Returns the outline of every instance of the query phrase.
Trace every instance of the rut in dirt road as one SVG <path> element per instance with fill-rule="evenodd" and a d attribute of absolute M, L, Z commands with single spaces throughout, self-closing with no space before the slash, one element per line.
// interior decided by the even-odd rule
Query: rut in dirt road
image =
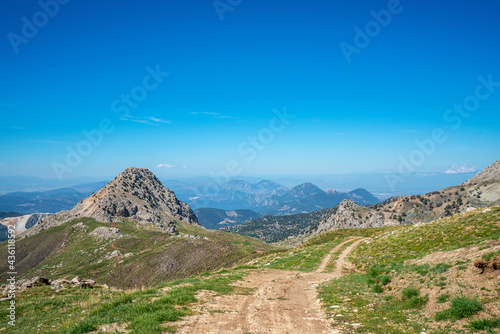
<path fill-rule="evenodd" d="M 324 333 L 341 333 L 332 328 L 323 311 L 317 295 L 316 287 L 323 282 L 342 275 L 343 268 L 347 263 L 346 259 L 349 254 L 363 239 L 359 239 L 345 249 L 336 261 L 334 273 L 322 273 L 330 261 L 332 255 L 353 239 L 345 241 L 332 249 L 315 272 L 307 273 L 295 271 L 277 270 L 269 269 L 255 270 L 242 281 L 237 283 L 238 286 L 255 289 L 251 295 L 207 296 L 209 302 L 201 305 L 200 313 L 194 315 L 179 323 L 179 333 L 191 334 L 214 333 L 273 333 L 280 334 L 305 333 L 309 334 Z"/>

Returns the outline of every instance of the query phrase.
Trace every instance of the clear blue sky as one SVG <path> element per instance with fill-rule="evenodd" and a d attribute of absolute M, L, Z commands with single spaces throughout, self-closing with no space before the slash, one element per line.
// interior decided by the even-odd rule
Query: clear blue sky
<path fill-rule="evenodd" d="M 495 0 L 469 1 L 402 0 L 397 7 L 385 1 L 306 1 L 220 0 L 218 10 L 231 9 L 219 14 L 211 1 L 177 0 L 66 1 L 52 17 L 42 13 L 39 2 L 31 0 L 4 0 L 0 13 L 0 113 L 0 175 L 29 175 L 56 178 L 55 165 L 62 177 L 111 176 L 130 166 L 148 167 L 161 176 L 207 175 L 211 172 L 226 171 L 229 160 L 237 163 L 232 168 L 242 175 L 273 175 L 385 172 L 398 170 L 401 157 L 408 159 L 417 148 L 414 140 L 429 140 L 434 129 L 442 128 L 447 138 L 415 166 L 415 171 L 445 172 L 454 165 L 481 168 L 500 158 L 500 86 L 480 89 L 482 100 L 474 100 L 480 77 L 500 82 L 500 2 Z M 90 149 L 68 164 L 68 150 L 89 149 L 83 132 L 98 129 L 103 120 L 109 120 L 112 130 L 92 144 Z M 367 24 L 373 37 L 346 61 L 340 45 L 345 42 L 355 48 L 356 26 L 364 32 Z M 468 98 L 468 102 L 480 101 L 467 118 L 445 111 Z M 285 109 L 296 117 L 287 124 L 273 122 L 275 132 L 269 129 L 275 110 Z M 389 7 L 394 11 L 385 27 L 370 24 L 374 19 L 370 11 L 381 12 Z M 132 93 L 140 100 L 130 102 L 128 115 L 120 114 L 126 104 L 119 99 Z M 147 74 L 157 68 L 170 74 L 159 77 L 160 84 Z M 253 148 L 248 136 L 261 136 Z M 34 20 L 39 26 L 36 33 L 29 29 Z"/>

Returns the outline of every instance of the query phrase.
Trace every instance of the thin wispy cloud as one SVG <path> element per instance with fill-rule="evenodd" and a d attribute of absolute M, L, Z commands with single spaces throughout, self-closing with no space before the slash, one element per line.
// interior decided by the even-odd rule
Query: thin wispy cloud
<path fill-rule="evenodd" d="M 159 164 L 155 167 L 158 168 L 175 168 L 176 166 L 177 165 L 167 164 Z"/>
<path fill-rule="evenodd" d="M 0 162 L 0 167 L 4 167 L 7 165 L 5 164 Z"/>
<path fill-rule="evenodd" d="M 444 173 L 448 174 L 455 174 L 472 173 L 477 171 L 477 167 L 467 167 L 465 163 L 463 166 L 460 166 L 454 165 L 449 169 Z"/>
<path fill-rule="evenodd" d="M 142 124 L 152 125 L 156 126 L 160 125 L 158 123 L 154 123 L 150 121 L 142 119 L 129 119 L 129 121 L 130 121 Z"/>
<path fill-rule="evenodd" d="M 349 135 L 347 133 L 339 132 L 334 132 L 331 134 L 338 136 L 345 136 Z"/>
<path fill-rule="evenodd" d="M 147 117 L 145 118 L 151 121 L 151 122 L 158 123 L 171 124 L 171 121 L 170 120 L 166 120 L 160 119 L 156 117 Z"/>
<path fill-rule="evenodd" d="M 202 111 L 204 112 L 191 112 L 192 115 L 208 115 L 214 117 L 212 118 L 221 119 L 233 119 L 233 117 L 220 114 L 221 113 L 208 112 Z"/>
<path fill-rule="evenodd" d="M 143 118 L 137 118 L 130 115 L 126 115 L 122 117 L 121 116 L 121 120 L 134 122 L 148 125 L 157 126 L 161 124 L 171 124 L 171 120 L 165 120 L 155 117 L 151 116 Z"/>

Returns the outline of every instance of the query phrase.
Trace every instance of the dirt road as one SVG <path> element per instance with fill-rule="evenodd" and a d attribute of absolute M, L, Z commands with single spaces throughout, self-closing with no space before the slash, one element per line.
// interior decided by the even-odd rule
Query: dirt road
<path fill-rule="evenodd" d="M 217 296 L 205 294 L 199 298 L 206 301 L 198 306 L 198 313 L 177 324 L 179 328 L 179 333 L 189 334 L 222 333 L 261 333 L 292 334 L 341 333 L 332 329 L 330 323 L 326 318 L 317 295 L 316 287 L 323 282 L 342 275 L 342 270 L 347 264 L 346 257 L 364 239 L 359 239 L 345 249 L 340 255 L 336 262 L 334 273 L 323 273 L 330 260 L 332 254 L 338 251 L 344 244 L 353 240 L 345 241 L 333 249 L 324 259 L 316 272 L 308 273 L 293 271 L 264 269 L 254 271 L 242 281 L 237 283 L 238 286 L 251 288 L 255 289 L 251 295 L 239 295 Z"/>

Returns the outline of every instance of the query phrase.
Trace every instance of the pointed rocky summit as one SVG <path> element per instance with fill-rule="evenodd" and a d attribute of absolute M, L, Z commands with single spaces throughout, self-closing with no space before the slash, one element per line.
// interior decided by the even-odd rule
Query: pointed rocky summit
<path fill-rule="evenodd" d="M 199 225 L 196 217 L 190 206 L 178 200 L 173 191 L 165 188 L 157 177 L 147 169 L 130 167 L 122 172 L 103 188 L 80 202 L 71 211 L 63 211 L 47 217 L 27 231 L 27 235 L 35 234 L 49 227 L 56 226 L 76 218 L 89 217 L 101 222 L 119 222 L 125 219 L 136 222 L 140 225 L 148 225 L 172 233 L 175 229 L 173 223 L 180 221 L 190 224 Z"/>

